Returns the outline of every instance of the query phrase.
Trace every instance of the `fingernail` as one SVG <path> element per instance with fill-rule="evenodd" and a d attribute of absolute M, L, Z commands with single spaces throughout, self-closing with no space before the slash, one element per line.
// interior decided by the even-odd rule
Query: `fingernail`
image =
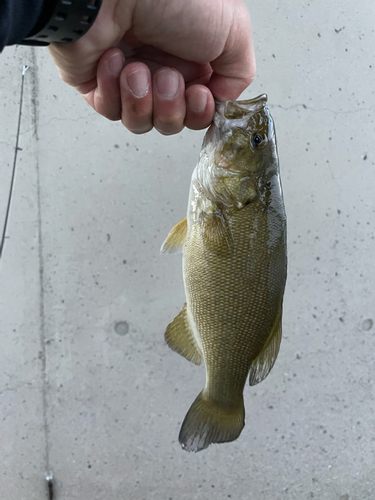
<path fill-rule="evenodd" d="M 173 98 L 176 94 L 178 90 L 180 78 L 179 80 L 179 74 L 175 71 L 171 69 L 166 69 L 160 71 L 156 76 L 156 89 L 159 96 L 164 98 L 169 99 Z"/>
<path fill-rule="evenodd" d="M 205 111 L 207 104 L 208 97 L 206 92 L 197 90 L 188 95 L 188 106 L 191 111 L 198 114 L 202 113 Z"/>
<path fill-rule="evenodd" d="M 124 66 L 125 60 L 124 56 L 120 53 L 115 53 L 117 54 L 112 55 L 108 61 L 108 67 L 109 71 L 112 76 L 117 77 L 119 76 Z"/>
<path fill-rule="evenodd" d="M 147 71 L 143 69 L 138 69 L 131 73 L 127 77 L 127 82 L 129 87 L 131 91 L 135 96 L 139 98 L 144 97 L 148 93 L 149 87 L 149 83 Z"/>

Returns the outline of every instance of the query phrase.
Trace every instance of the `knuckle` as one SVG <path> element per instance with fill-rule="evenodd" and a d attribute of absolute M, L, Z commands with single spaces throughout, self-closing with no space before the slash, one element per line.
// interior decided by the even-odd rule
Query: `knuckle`
<path fill-rule="evenodd" d="M 123 110 L 121 118 L 123 125 L 131 132 L 135 134 L 141 134 L 149 132 L 153 128 L 152 121 L 152 111 L 147 103 L 139 103 L 134 101 L 127 104 L 126 108 Z"/>
<path fill-rule="evenodd" d="M 127 129 L 131 132 L 136 135 L 139 135 L 147 133 L 153 129 L 152 125 L 141 129 L 137 129 L 133 128 L 134 129 Z"/>
<path fill-rule="evenodd" d="M 139 123 L 138 124 L 132 123 L 129 122 L 123 119 L 122 118 L 122 123 L 130 132 L 134 134 L 139 135 L 146 133 L 152 130 L 153 127 L 151 123 L 147 123 L 143 124 Z"/>
<path fill-rule="evenodd" d="M 121 116 L 121 114 L 119 110 L 98 110 L 98 113 L 105 117 L 107 119 L 111 121 L 116 121 L 120 120 Z"/>
<path fill-rule="evenodd" d="M 248 86 L 254 81 L 256 74 L 256 64 L 254 60 L 250 60 L 246 66 L 246 71 L 241 75 L 241 79 L 244 85 Z"/>
<path fill-rule="evenodd" d="M 161 134 L 165 136 L 168 136 L 175 135 L 182 131 L 184 127 L 182 127 L 178 129 L 168 131 L 164 130 L 159 130 L 155 127 L 157 131 Z"/>
<path fill-rule="evenodd" d="M 191 130 L 202 130 L 208 127 L 210 123 L 205 123 L 193 121 L 187 121 L 185 124 L 186 127 Z"/>
<path fill-rule="evenodd" d="M 184 127 L 184 116 L 180 115 L 175 115 L 170 117 L 157 117 L 154 121 L 154 126 L 157 131 L 164 135 L 171 135 L 179 133 Z"/>
<path fill-rule="evenodd" d="M 255 77 L 255 73 L 253 73 L 249 75 L 245 78 L 245 82 L 246 86 L 248 86 L 254 81 Z"/>
<path fill-rule="evenodd" d="M 152 112 L 149 103 L 133 101 L 128 103 L 124 112 L 127 116 L 128 121 L 140 121 L 149 120 Z"/>

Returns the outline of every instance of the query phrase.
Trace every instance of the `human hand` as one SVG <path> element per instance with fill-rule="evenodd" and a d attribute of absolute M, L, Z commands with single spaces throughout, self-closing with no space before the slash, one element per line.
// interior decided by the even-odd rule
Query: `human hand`
<path fill-rule="evenodd" d="M 184 126 L 196 130 L 206 128 L 211 123 L 215 109 L 214 97 L 220 100 L 235 100 L 252 81 L 255 75 L 255 60 L 252 43 L 250 16 L 242 0 L 103 0 L 97 19 L 87 34 L 73 44 L 51 44 L 49 50 L 58 67 L 62 80 L 76 88 L 96 111 L 111 120 L 120 120 L 131 131 L 138 134 L 147 132 L 154 127 L 162 134 L 168 135 L 180 132 Z"/>

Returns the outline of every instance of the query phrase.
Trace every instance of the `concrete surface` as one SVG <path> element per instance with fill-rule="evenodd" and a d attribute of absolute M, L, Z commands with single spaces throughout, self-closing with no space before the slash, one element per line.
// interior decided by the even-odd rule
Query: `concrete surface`
<path fill-rule="evenodd" d="M 197 160 L 203 133 L 186 131 L 168 139 L 153 132 L 140 138 L 96 115 L 73 90 L 62 84 L 45 50 L 22 47 L 6 48 L 0 57 L 0 177 L 0 214 L 4 214 L 14 149 L 22 64 L 31 65 L 25 79 L 25 97 L 15 191 L 5 252 L 0 267 L 0 447 L 1 453 L 0 500 L 46 500 L 45 473 L 52 472 L 55 478 L 55 500 L 205 500 L 209 498 L 245 500 L 373 500 L 375 496 L 375 406 L 373 353 L 375 349 L 374 234 L 375 215 L 374 78 L 374 5 L 369 1 L 330 3 L 321 0 L 303 5 L 268 0 L 251 6 L 259 75 L 244 98 L 267 92 L 277 128 L 289 234 L 289 275 L 284 308 L 284 337 L 279 358 L 269 377 L 260 386 L 245 389 L 246 427 L 237 442 L 214 446 L 194 456 L 181 451 L 177 438 L 182 419 L 204 382 L 204 368 L 191 365 L 164 345 L 163 330 L 184 303 L 180 256 L 160 256 L 159 248 L 170 227 L 185 213 L 191 172 Z"/>

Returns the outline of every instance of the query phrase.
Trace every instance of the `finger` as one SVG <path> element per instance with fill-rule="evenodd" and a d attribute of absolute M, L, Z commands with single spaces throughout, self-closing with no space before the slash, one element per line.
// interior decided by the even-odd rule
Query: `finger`
<path fill-rule="evenodd" d="M 124 68 L 120 76 L 121 101 L 122 109 L 121 119 L 124 126 L 134 133 L 139 134 L 145 133 L 153 128 L 152 120 L 153 106 L 153 101 L 151 77 L 150 71 L 145 64 L 137 62 L 130 64 Z"/>
<path fill-rule="evenodd" d="M 185 84 L 182 76 L 180 72 L 172 68 L 164 67 L 159 70 L 154 74 L 153 81 L 153 93 L 154 107 L 153 120 L 154 126 L 158 131 L 164 135 L 170 135 L 178 133 L 183 129 L 186 112 L 185 95 Z"/>
<path fill-rule="evenodd" d="M 102 2 L 97 18 L 86 34 L 73 43 L 53 43 L 48 46 L 49 50 L 58 68 L 62 80 L 78 89 L 80 93 L 84 94 L 93 89 L 86 89 L 86 83 L 96 78 L 97 68 L 98 61 L 107 49 L 112 47 L 116 47 L 124 32 L 125 33 L 130 29 L 132 20 L 133 2 L 111 0 L 107 0 Z M 62 3 L 72 3 L 71 0 Z M 84 22 L 83 18 L 80 22 Z"/>
<path fill-rule="evenodd" d="M 122 52 L 117 49 L 110 49 L 103 55 L 99 61 L 97 71 L 96 88 L 83 96 L 89 104 L 100 114 L 111 120 L 119 120 L 121 117 L 121 97 L 119 79 L 120 74 L 125 64 L 125 58 Z"/>
<path fill-rule="evenodd" d="M 185 93 L 186 101 L 186 111 L 185 126 L 193 130 L 199 130 L 208 127 L 212 121 L 215 109 L 214 98 L 208 88 L 202 85 L 193 85 L 187 89 Z"/>
<path fill-rule="evenodd" d="M 254 79 L 256 71 L 256 66 L 255 57 L 252 39 L 252 31 L 249 13 L 245 6 L 241 4 L 237 7 L 242 9 L 242 15 L 238 14 L 237 19 L 241 20 L 241 24 L 232 26 L 231 32 L 227 40 L 225 48 L 221 55 L 210 63 L 214 72 L 208 85 L 215 98 L 224 101 L 237 99 L 242 92 L 251 84 Z"/>
<path fill-rule="evenodd" d="M 210 79 L 212 73 L 212 69 L 209 63 L 200 63 L 189 61 L 173 55 L 155 47 L 148 45 L 134 49 L 131 55 L 126 55 L 126 58 L 127 62 L 142 61 L 148 66 L 152 74 L 163 67 L 167 67 L 174 68 L 182 74 L 185 82 L 190 84 L 199 83 L 206 85 Z M 126 53 L 127 49 L 125 44 L 121 43 L 117 46 Z"/>

